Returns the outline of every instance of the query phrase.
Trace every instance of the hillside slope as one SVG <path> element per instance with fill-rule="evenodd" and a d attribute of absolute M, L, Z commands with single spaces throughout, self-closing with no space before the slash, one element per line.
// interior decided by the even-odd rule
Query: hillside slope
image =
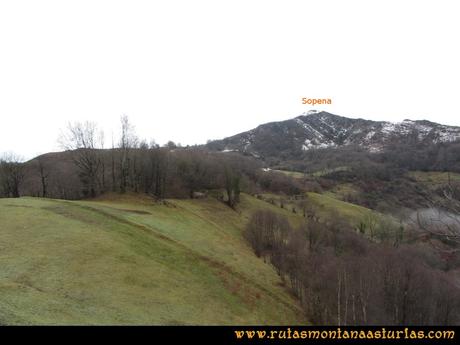
<path fill-rule="evenodd" d="M 359 119 L 354 119 L 323 112 L 309 112 L 288 120 L 263 124 L 251 130 L 224 139 L 211 142 L 207 144 L 208 148 L 221 151 L 237 151 L 263 158 L 272 157 L 289 157 L 298 155 L 311 149 L 324 148 L 336 148 L 350 146 L 358 146 L 372 152 L 377 152 L 382 150 L 390 143 L 424 142 L 431 143 L 452 142 L 460 139 L 460 127 L 448 126 L 439 124 L 424 120 L 417 121 L 407 120 L 397 123 Z"/>
<path fill-rule="evenodd" d="M 171 200 L 165 205 L 153 204 L 150 200 L 132 196 L 105 198 L 93 201 L 66 201 L 34 198 L 0 199 L 0 324 L 305 324 L 306 320 L 293 297 L 286 292 L 272 267 L 256 257 L 243 239 L 241 233 L 250 213 L 257 208 L 275 207 L 244 194 L 242 211 L 236 212 L 215 200 Z M 286 215 L 295 221 L 294 216 L 286 211 Z"/>

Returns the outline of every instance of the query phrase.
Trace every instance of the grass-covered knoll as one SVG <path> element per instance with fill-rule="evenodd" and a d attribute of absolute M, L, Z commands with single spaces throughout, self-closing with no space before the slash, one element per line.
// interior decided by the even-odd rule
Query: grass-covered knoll
<path fill-rule="evenodd" d="M 282 196 L 270 193 L 264 193 L 259 195 L 261 199 L 277 209 L 277 212 L 288 216 L 289 221 L 293 227 L 297 227 L 303 223 L 308 222 L 308 213 L 313 211 L 322 222 L 327 222 L 334 221 L 335 217 L 339 216 L 348 222 L 351 227 L 362 232 L 367 236 L 373 238 L 378 238 L 388 235 L 398 230 L 400 225 L 398 221 L 393 217 L 370 209 L 362 206 L 340 200 L 338 194 L 329 192 L 323 194 L 307 192 L 304 199 L 293 197 Z M 304 206 L 307 218 L 303 218 L 303 210 Z"/>
<path fill-rule="evenodd" d="M 359 190 L 354 184 L 350 183 L 339 183 L 326 192 L 324 194 L 340 200 L 344 201 L 348 198 L 353 197 L 357 195 L 359 195 Z"/>
<path fill-rule="evenodd" d="M 170 200 L 166 205 L 154 204 L 148 199 L 131 196 L 76 202 L 29 198 L 13 199 L 0 199 L 0 324 L 302 324 L 306 322 L 294 298 L 286 292 L 273 269 L 255 256 L 240 234 L 252 209 L 273 206 L 244 194 L 240 212 L 236 212 L 214 199 L 192 200 Z"/>
<path fill-rule="evenodd" d="M 372 215 L 380 215 L 379 213 L 361 206 L 340 200 L 332 193 L 323 194 L 308 192 L 304 200 L 287 197 L 269 193 L 260 194 L 261 197 L 270 204 L 272 202 L 277 207 L 278 211 L 291 216 L 292 218 L 294 213 L 294 218 L 289 220 L 293 226 L 299 223 L 297 221 L 302 214 L 302 211 L 300 207 L 300 203 L 303 202 L 315 208 L 321 218 L 326 218 L 337 213 L 353 223 L 358 223 L 365 217 Z M 294 208 L 297 213 L 292 212 Z M 282 203 L 283 208 L 280 207 Z"/>
<path fill-rule="evenodd" d="M 449 182 L 454 183 L 452 182 L 460 183 L 460 174 L 458 173 L 447 172 L 429 171 L 412 171 L 407 174 L 418 182 L 429 184 L 435 187 L 442 185 L 448 184 Z"/>
<path fill-rule="evenodd" d="M 364 235 L 374 240 L 382 241 L 391 239 L 393 241 L 397 239 L 400 240 L 404 230 L 401 223 L 395 218 L 389 215 L 381 213 L 355 204 L 342 201 L 328 195 L 313 193 L 308 193 L 309 202 L 316 206 L 316 210 L 323 219 L 331 218 L 333 220 L 334 215 L 339 215 L 348 220 L 349 224 Z"/>
<path fill-rule="evenodd" d="M 378 213 L 374 211 L 364 207 L 354 204 L 348 202 L 342 201 L 329 195 L 314 193 L 308 193 L 308 198 L 313 204 L 317 206 L 318 211 L 324 216 L 336 212 L 341 215 L 353 222 L 358 222 L 367 217 L 371 215 L 378 215 Z"/>
<path fill-rule="evenodd" d="M 316 177 L 326 176 L 326 175 L 337 172 L 346 171 L 350 170 L 350 168 L 345 166 L 339 166 L 341 167 L 332 168 L 328 168 L 307 173 L 295 171 L 287 170 L 274 170 L 274 171 L 285 174 L 286 175 L 295 178 Z"/>
<path fill-rule="evenodd" d="M 273 170 L 273 171 L 284 174 L 291 177 L 296 178 L 302 178 L 306 177 L 306 174 L 301 172 L 286 170 Z"/>

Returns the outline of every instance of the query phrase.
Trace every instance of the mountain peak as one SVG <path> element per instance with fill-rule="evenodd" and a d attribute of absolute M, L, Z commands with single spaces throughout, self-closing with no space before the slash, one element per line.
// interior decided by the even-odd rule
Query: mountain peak
<path fill-rule="evenodd" d="M 316 114 L 322 113 L 324 111 L 320 111 L 318 110 L 313 109 L 306 112 L 304 112 L 299 116 L 306 116 Z"/>
<path fill-rule="evenodd" d="M 296 117 L 302 117 L 309 116 L 313 117 L 318 116 L 338 116 L 324 111 L 312 110 L 308 110 L 310 111 L 304 112 L 298 116 Z"/>
<path fill-rule="evenodd" d="M 225 139 L 212 142 L 208 144 L 209 148 L 225 152 L 232 151 L 237 151 L 253 155 L 257 157 L 266 157 L 295 156 L 312 149 L 335 148 L 353 145 L 362 147 L 371 152 L 378 152 L 383 150 L 390 144 L 401 142 L 421 142 L 430 143 L 449 142 L 460 140 L 460 127 L 446 126 L 424 120 L 418 121 L 406 119 L 401 122 L 388 122 L 349 118 L 329 113 L 324 111 L 310 110 L 292 119 L 278 122 L 263 124 L 254 129 Z"/>

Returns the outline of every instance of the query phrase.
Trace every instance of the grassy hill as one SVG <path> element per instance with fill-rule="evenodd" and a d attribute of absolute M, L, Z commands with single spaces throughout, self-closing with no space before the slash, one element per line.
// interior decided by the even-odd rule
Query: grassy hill
<path fill-rule="evenodd" d="M 441 185 L 446 185 L 449 183 L 460 183 L 460 174 L 456 173 L 449 172 L 427 171 L 428 172 L 420 171 L 412 171 L 407 174 L 417 181 L 425 185 L 430 186 L 433 188 L 439 187 Z"/>
<path fill-rule="evenodd" d="M 330 193 L 329 195 L 325 194 L 321 194 L 309 192 L 308 195 L 309 200 L 318 207 L 319 212 L 321 216 L 325 217 L 332 212 L 335 211 L 349 220 L 353 224 L 357 224 L 361 221 L 367 217 L 371 216 L 380 217 L 384 217 L 377 212 L 361 206 L 340 200 L 334 197 L 333 198 L 334 194 Z"/>
<path fill-rule="evenodd" d="M 259 208 L 272 208 L 278 212 L 283 212 L 294 221 L 297 216 L 249 196 L 243 194 L 240 211 L 236 212 L 214 199 L 190 200 L 170 200 L 165 204 L 155 204 L 147 198 L 127 195 L 107 197 L 92 201 L 68 201 L 34 198 L 0 199 L 0 324 L 303 324 L 307 322 L 294 298 L 287 293 L 272 267 L 256 257 L 242 237 L 242 230 L 252 212 Z"/>
<path fill-rule="evenodd" d="M 362 220 L 371 216 L 376 217 L 384 217 L 384 215 L 380 213 L 364 207 L 351 203 L 340 200 L 338 193 L 322 193 L 306 192 L 306 201 L 317 208 L 318 215 L 322 218 L 328 218 L 336 212 L 349 221 L 351 225 L 359 224 Z M 284 214 L 291 215 L 290 223 L 294 226 L 298 226 L 304 219 L 297 217 L 292 217 L 292 209 L 295 208 L 300 215 L 301 211 L 299 208 L 298 200 L 284 196 L 285 197 L 272 193 L 264 193 L 259 195 L 266 201 L 272 201 L 276 207 L 273 211 L 277 212 L 281 212 Z M 280 208 L 281 200 L 283 201 L 284 208 Z"/>

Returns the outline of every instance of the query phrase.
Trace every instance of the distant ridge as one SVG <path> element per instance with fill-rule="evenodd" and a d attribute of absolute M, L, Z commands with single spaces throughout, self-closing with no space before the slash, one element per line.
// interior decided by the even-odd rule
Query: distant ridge
<path fill-rule="evenodd" d="M 371 152 L 381 152 L 388 144 L 398 142 L 430 143 L 451 142 L 460 140 L 460 127 L 443 125 L 425 120 L 412 121 L 406 120 L 397 123 L 382 121 L 374 121 L 362 119 L 354 119 L 336 115 L 326 112 L 313 110 L 288 120 L 263 124 L 254 129 L 220 140 L 213 141 L 207 144 L 207 148 L 224 152 L 237 151 L 250 154 L 256 157 L 278 156 L 284 153 L 291 154 L 313 149 L 330 148 L 335 148 L 353 145 L 357 145 Z"/>

